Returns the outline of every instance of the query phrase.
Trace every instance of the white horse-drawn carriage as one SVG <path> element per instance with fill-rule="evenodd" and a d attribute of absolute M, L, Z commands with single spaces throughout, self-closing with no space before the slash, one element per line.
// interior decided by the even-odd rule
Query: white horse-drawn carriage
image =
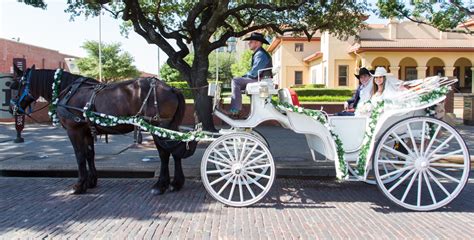
<path fill-rule="evenodd" d="M 220 86 L 212 83 L 209 88 L 209 95 L 214 97 L 214 114 L 232 127 L 210 144 L 203 156 L 201 166 L 201 176 L 205 187 L 209 194 L 217 200 L 227 205 L 240 207 L 250 205 L 259 201 L 269 192 L 276 174 L 275 164 L 267 142 L 261 135 L 252 130 L 264 121 L 273 120 L 278 121 L 283 127 L 305 135 L 314 160 L 316 152 L 335 163 L 337 174 L 340 179 L 362 181 L 377 184 L 380 189 L 390 200 L 398 205 L 411 210 L 424 211 L 437 209 L 449 203 L 460 193 L 467 182 L 470 169 L 470 157 L 468 149 L 460 134 L 452 127 L 441 120 L 426 115 L 424 110 L 445 100 L 446 88 L 454 82 L 445 78 L 433 77 L 417 83 L 415 87 L 400 96 L 402 100 L 395 104 L 375 105 L 371 115 L 367 117 L 343 116 L 330 116 L 323 111 L 305 109 L 292 105 L 291 99 L 284 89 L 276 89 L 272 79 L 265 79 L 247 85 L 246 92 L 251 98 L 251 109 L 248 118 L 243 120 L 234 120 L 219 111 L 216 106 L 220 100 Z"/>

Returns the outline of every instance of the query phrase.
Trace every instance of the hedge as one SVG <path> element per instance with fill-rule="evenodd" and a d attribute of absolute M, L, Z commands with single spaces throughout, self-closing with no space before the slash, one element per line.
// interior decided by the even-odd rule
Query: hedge
<path fill-rule="evenodd" d="M 192 91 L 189 87 L 187 83 L 188 82 L 182 81 L 184 82 L 166 82 L 169 86 L 174 87 L 180 89 L 183 93 L 186 99 L 191 99 L 193 98 Z"/>
<path fill-rule="evenodd" d="M 181 82 L 166 82 L 169 86 L 174 87 L 180 89 L 183 93 L 186 99 L 193 99 L 192 91 L 188 85 L 187 82 L 183 81 L 179 81 Z M 221 81 L 220 83 L 222 83 Z"/>
<path fill-rule="evenodd" d="M 307 84 L 303 85 L 299 85 L 291 86 L 290 88 L 294 89 L 303 88 L 308 88 L 312 89 L 317 88 L 324 88 L 326 87 L 325 84 Z"/>
<path fill-rule="evenodd" d="M 353 91 L 349 89 L 336 89 L 316 88 L 311 89 L 305 88 L 294 88 L 296 89 L 292 89 L 297 93 L 298 96 L 345 96 L 350 97 L 353 95 Z"/>
<path fill-rule="evenodd" d="M 347 96 L 329 96 L 326 95 L 322 96 L 299 96 L 298 98 L 300 102 L 343 102 L 347 100 L 348 100 L 349 97 Z"/>

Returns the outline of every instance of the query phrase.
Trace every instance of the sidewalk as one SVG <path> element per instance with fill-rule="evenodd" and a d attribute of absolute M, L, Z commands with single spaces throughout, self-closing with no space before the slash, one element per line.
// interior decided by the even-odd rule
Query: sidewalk
<path fill-rule="evenodd" d="M 64 129 L 52 127 L 48 125 L 31 124 L 26 126 L 23 135 L 25 142 L 20 144 L 16 144 L 12 142 L 16 135 L 13 124 L 0 123 L 0 176 L 33 176 L 56 177 L 77 177 L 77 165 L 72 147 Z M 96 156 L 96 165 L 100 177 L 153 177 L 158 175 L 160 163 L 158 153 L 151 140 L 151 136 L 144 133 L 144 144 L 134 144 L 132 133 L 125 135 L 110 135 L 108 145 L 104 139 L 99 139 L 95 146 Z M 257 128 L 267 139 L 277 167 L 277 175 L 291 177 L 306 176 L 335 177 L 334 162 L 323 160 L 316 162 L 312 161 L 310 152 L 304 135 L 297 134 L 289 130 L 278 127 L 265 126 Z M 192 157 L 183 160 L 183 169 L 186 177 L 199 177 L 201 158 L 208 144 L 200 143 L 196 152 Z M 474 127 L 461 125 L 456 127 L 463 137 L 470 149 L 470 153 L 474 154 Z M 174 165 L 172 161 L 170 165 L 171 175 L 174 171 Z"/>
<path fill-rule="evenodd" d="M 24 143 L 16 144 L 12 142 L 16 135 L 13 124 L 0 124 L 0 175 L 7 176 L 23 176 L 74 177 L 77 173 L 77 165 L 72 147 L 64 129 L 52 127 L 48 125 L 31 124 L 26 126 L 23 132 Z M 99 139 L 95 146 L 96 156 L 96 164 L 100 177 L 153 177 L 159 173 L 159 157 L 150 135 L 144 133 L 144 144 L 133 144 L 133 133 L 125 135 L 110 135 L 108 145 L 104 139 Z M 334 162 L 322 160 L 316 163 L 312 161 L 310 152 L 304 135 L 296 134 L 289 130 L 278 127 L 265 126 L 257 128 L 267 139 L 277 167 L 277 176 L 335 176 Z M 183 160 L 183 168 L 186 177 L 200 177 L 200 165 L 202 156 L 208 144 L 199 144 L 195 154 L 191 157 Z M 170 162 L 171 175 L 174 171 L 174 163 Z"/>

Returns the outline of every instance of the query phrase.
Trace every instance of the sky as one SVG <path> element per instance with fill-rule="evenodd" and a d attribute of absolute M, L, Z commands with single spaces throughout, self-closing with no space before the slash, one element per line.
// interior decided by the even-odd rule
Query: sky
<path fill-rule="evenodd" d="M 70 21 L 70 14 L 63 12 L 67 5 L 65 0 L 51 0 L 45 1 L 48 5 L 47 9 L 45 10 L 28 6 L 15 0 L 0 0 L 0 37 L 8 39 L 19 38 L 21 42 L 47 48 L 57 50 L 63 53 L 85 58 L 86 52 L 81 47 L 84 41 L 89 40 L 99 40 L 99 17 L 86 19 L 84 16 L 77 17 L 74 21 Z M 142 37 L 131 31 L 127 39 L 121 35 L 119 27 L 120 20 L 114 19 L 105 13 L 102 17 L 102 42 L 108 43 L 113 42 L 118 42 L 122 44 L 122 49 L 130 53 L 135 58 L 135 64 L 139 70 L 156 74 L 158 70 L 158 47 L 147 43 Z M 372 16 L 368 19 L 368 23 L 379 23 L 384 21 Z M 160 66 L 166 61 L 167 57 L 161 50 L 160 55 Z"/>

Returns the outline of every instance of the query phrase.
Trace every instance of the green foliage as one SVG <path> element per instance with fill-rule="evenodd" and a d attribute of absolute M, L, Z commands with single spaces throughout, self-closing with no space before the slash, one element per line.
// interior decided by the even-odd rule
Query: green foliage
<path fill-rule="evenodd" d="M 112 43 L 110 44 L 102 43 L 102 78 L 104 82 L 116 81 L 138 77 L 140 74 L 136 67 L 133 64 L 133 57 L 127 52 L 122 52 L 120 43 Z M 88 55 L 87 57 L 79 59 L 77 63 L 82 75 L 94 78 L 99 80 L 99 45 L 97 41 L 87 41 L 83 44 L 82 48 L 86 50 Z"/>
<path fill-rule="evenodd" d="M 470 15 L 466 5 L 468 1 L 453 0 L 455 1 L 443 1 L 443 3 L 437 4 L 433 4 L 437 1 L 428 1 L 414 0 L 414 6 L 405 5 L 403 1 L 391 0 L 378 0 L 377 5 L 378 9 L 377 14 L 383 18 L 394 18 L 401 19 L 406 18 L 412 21 L 429 25 L 443 31 L 450 31 L 472 33 L 474 32 L 468 29 L 454 30 L 459 24 L 468 20 Z"/>
<path fill-rule="evenodd" d="M 310 89 L 317 88 L 324 88 L 327 86 L 324 84 L 304 84 L 306 85 L 301 85 L 289 87 L 293 89 L 296 88 L 306 88 Z"/>
<path fill-rule="evenodd" d="M 341 96 L 350 97 L 353 95 L 353 91 L 349 89 L 334 89 L 316 88 L 312 89 L 304 88 L 294 88 L 295 91 L 299 97 L 312 96 Z"/>
<path fill-rule="evenodd" d="M 160 78 L 166 82 L 179 82 L 184 80 L 184 79 L 179 71 L 173 68 L 167 63 L 166 63 L 161 67 L 160 72 Z M 193 64 L 192 63 L 194 59 L 194 55 L 192 54 L 189 55 L 185 57 L 185 61 L 189 64 Z"/>
<path fill-rule="evenodd" d="M 220 81 L 224 82 L 224 86 L 226 84 L 230 84 L 230 82 L 233 76 L 233 74 L 231 70 L 231 66 L 235 64 L 235 56 L 233 53 L 223 52 L 219 52 L 217 55 L 217 60 L 216 57 L 216 53 L 215 51 L 209 55 L 208 81 L 215 81 L 216 75 L 216 65 L 218 61 L 219 71 L 219 81 Z"/>
<path fill-rule="evenodd" d="M 167 82 L 168 85 L 179 89 L 183 92 L 183 96 L 184 95 L 186 99 L 192 99 L 193 97 L 192 92 L 187 83 L 188 82 L 182 81 L 175 81 L 171 82 Z"/>
<path fill-rule="evenodd" d="M 247 50 L 243 52 L 240 59 L 231 66 L 232 75 L 236 77 L 238 77 L 242 76 L 247 73 L 250 69 L 251 68 L 250 63 L 251 65 L 251 60 L 253 52 L 251 50 Z"/>
<path fill-rule="evenodd" d="M 321 96 L 298 96 L 299 101 L 302 102 L 343 102 L 348 100 L 348 96 L 330 96 L 325 95 Z"/>
<path fill-rule="evenodd" d="M 219 81 L 224 82 L 229 82 L 232 78 L 231 65 L 235 63 L 235 59 L 234 54 L 225 52 L 219 52 L 217 61 L 219 65 Z M 181 74 L 177 70 L 172 68 L 166 63 L 162 67 L 160 71 L 160 76 L 164 81 L 169 82 L 180 82 L 184 80 Z M 216 73 L 216 53 L 214 52 L 209 55 L 208 81 L 215 81 Z M 190 54 L 184 59 L 191 65 L 194 59 L 194 55 Z"/>

